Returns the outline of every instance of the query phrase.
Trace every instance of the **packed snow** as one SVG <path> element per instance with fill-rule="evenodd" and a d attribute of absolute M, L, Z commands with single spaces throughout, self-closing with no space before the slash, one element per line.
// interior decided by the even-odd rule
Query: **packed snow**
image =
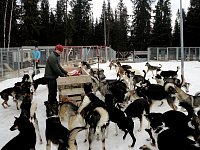
<path fill-rule="evenodd" d="M 119 130 L 118 136 L 115 135 L 115 126 L 111 121 L 110 123 L 106 140 L 106 150 L 116 150 L 129 149 L 138 150 L 141 146 L 145 144 L 149 146 L 153 150 L 157 150 L 157 148 L 150 145 L 150 141 L 147 141 L 148 135 L 144 130 L 147 126 L 147 120 L 144 118 L 143 126 L 142 131 L 138 132 L 139 126 L 139 119 L 134 119 L 135 126 L 134 131 L 136 139 L 135 147 L 131 148 L 129 146 L 133 142 L 129 134 L 126 138 L 125 140 L 122 139 L 124 132 Z M 0 121 L 1 119 L 0 128 L 0 148 L 4 146 L 8 141 L 18 134 L 18 131 L 10 131 L 9 129 L 12 125 L 14 121 L 14 116 L 18 117 L 20 113 L 20 110 L 17 111 L 15 101 L 14 103 L 11 97 L 8 102 L 11 106 L 6 109 L 4 109 L 1 105 L 0 110 Z M 39 122 L 39 126 L 43 141 L 43 144 L 40 144 L 37 140 L 36 146 L 36 150 L 45 150 L 46 148 L 45 132 L 46 120 L 46 109 L 44 105 L 44 101 L 47 101 L 47 86 L 43 85 L 39 85 L 37 90 L 33 97 L 33 101 L 37 102 L 38 108 L 36 112 L 37 117 Z M 199 91 L 200 91 L 199 86 L 200 62 L 196 61 L 188 61 L 184 63 L 184 75 L 187 82 L 191 83 L 189 90 L 189 94 L 194 94 Z M 161 64 L 163 70 L 176 70 L 178 65 L 181 67 L 181 61 L 158 62 L 154 61 L 149 63 L 152 65 L 156 65 Z M 104 73 L 107 79 L 117 79 L 116 72 L 114 68 L 110 69 L 108 66 L 109 62 L 107 63 L 100 63 L 99 67 L 104 69 Z M 85 136 L 85 132 L 81 130 L 78 134 L 77 138 L 78 150 L 88 150 L 88 142 L 84 143 Z M 6 88 L 14 86 L 14 83 L 21 81 L 22 77 L 14 78 L 5 80 L 0 82 L 0 92 Z M 155 102 L 152 107 L 151 112 L 164 112 L 171 109 L 165 101 L 161 107 L 157 106 L 161 103 Z M 132 67 L 141 71 L 147 69 L 145 65 L 146 62 L 142 62 L 138 63 L 122 63 L 122 65 L 125 64 L 131 65 Z M 92 144 L 92 149 L 96 150 L 100 150 L 102 149 L 101 145 L 101 141 L 94 140 Z M 151 83 L 156 83 L 154 79 L 152 79 L 152 73 L 148 71 L 146 79 L 150 79 Z M 36 75 L 35 78 L 36 79 L 44 75 L 44 69 L 40 69 L 40 74 Z M 91 68 L 96 68 L 99 66 L 95 63 Z M 51 150 L 56 150 L 56 148 L 53 144 Z M 180 78 L 181 71 L 180 69 L 178 73 Z M 178 104 L 178 102 L 175 103 Z M 62 124 L 65 125 L 65 123 Z"/>

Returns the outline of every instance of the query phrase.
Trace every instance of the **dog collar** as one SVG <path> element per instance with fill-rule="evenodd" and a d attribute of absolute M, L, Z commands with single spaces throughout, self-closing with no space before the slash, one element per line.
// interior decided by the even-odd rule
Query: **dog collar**
<path fill-rule="evenodd" d="M 59 115 L 55 115 L 51 116 L 46 118 L 57 118 L 58 116 Z"/>
<path fill-rule="evenodd" d="M 158 127 L 154 130 L 156 134 L 158 134 L 164 131 L 165 130 L 169 129 L 169 128 L 163 125 L 162 125 Z"/>

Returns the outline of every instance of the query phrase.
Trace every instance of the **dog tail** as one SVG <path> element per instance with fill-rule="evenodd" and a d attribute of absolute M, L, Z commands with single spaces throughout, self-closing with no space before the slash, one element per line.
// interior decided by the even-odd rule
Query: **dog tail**
<path fill-rule="evenodd" d="M 180 69 L 179 65 L 178 67 L 177 65 L 177 72 L 176 70 L 177 74 Z"/>
<path fill-rule="evenodd" d="M 181 73 L 181 82 L 179 86 L 177 87 L 181 88 L 185 83 L 185 79 L 183 75 Z"/>
<path fill-rule="evenodd" d="M 194 96 L 200 96 L 200 91 L 199 91 L 197 92 L 196 92 Z"/>
<path fill-rule="evenodd" d="M 77 127 L 71 130 L 70 131 L 68 141 L 69 149 L 76 150 L 77 149 L 77 145 L 75 143 L 76 137 L 78 133 L 79 132 L 88 128 L 85 127 Z"/>
<path fill-rule="evenodd" d="M 188 114 L 188 118 L 193 118 L 195 114 L 194 111 L 193 106 L 192 108 L 192 104 L 191 106 L 188 102 L 180 102 L 179 105 L 185 109 L 187 110 Z"/>
<path fill-rule="evenodd" d="M 143 78 L 145 79 L 146 77 L 146 72 L 147 71 L 143 70 L 144 76 Z"/>

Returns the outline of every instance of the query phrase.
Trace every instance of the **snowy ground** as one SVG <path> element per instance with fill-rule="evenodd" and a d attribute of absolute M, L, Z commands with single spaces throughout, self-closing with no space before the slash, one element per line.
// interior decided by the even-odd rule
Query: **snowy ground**
<path fill-rule="evenodd" d="M 144 120 L 143 128 L 141 132 L 136 131 L 139 127 L 139 119 L 134 120 L 135 124 L 134 133 L 136 137 L 136 143 L 133 149 L 128 147 L 132 142 L 132 140 L 128 134 L 125 140 L 122 139 L 123 133 L 122 131 L 119 131 L 119 135 L 115 137 L 115 131 L 114 124 L 110 123 L 108 136 L 106 140 L 106 150 L 116 150 L 129 149 L 138 150 L 140 146 L 145 144 L 150 146 L 150 142 L 145 140 L 149 137 L 144 130 L 148 124 L 145 118 Z M 12 100 L 12 98 L 7 102 L 12 106 L 6 109 L 0 106 L 0 118 L 1 122 L 0 125 L 0 148 L 8 142 L 13 137 L 18 134 L 18 131 L 10 131 L 9 129 L 12 125 L 14 121 L 14 116 L 19 117 L 20 111 L 16 109 L 15 103 Z M 37 92 L 33 99 L 37 102 L 38 106 L 37 113 L 37 117 L 39 121 L 39 126 L 43 141 L 43 144 L 39 144 L 38 141 L 36 145 L 36 150 L 45 150 L 46 141 L 45 138 L 45 124 L 46 116 L 45 107 L 43 103 L 47 100 L 47 87 L 43 85 L 40 85 L 37 90 Z M 197 93 L 195 92 L 200 91 L 199 86 L 200 62 L 195 61 L 191 62 L 184 62 L 184 71 L 185 77 L 187 82 L 191 83 L 190 89 L 189 93 L 192 94 Z M 155 65 L 162 64 L 162 70 L 176 70 L 177 66 L 181 66 L 181 62 L 173 61 L 171 62 L 150 62 L 150 64 Z M 105 73 L 107 79 L 116 79 L 116 74 L 115 69 L 109 70 L 108 63 L 100 64 L 100 68 L 104 69 Z M 0 91 L 6 88 L 13 86 L 16 81 L 21 81 L 21 77 L 17 78 L 8 79 L 4 81 L 0 82 Z M 82 130 L 78 135 L 77 140 L 78 146 L 78 150 L 88 150 L 88 143 L 83 143 L 84 137 L 84 133 Z M 151 112 L 164 112 L 170 109 L 166 102 L 165 102 L 163 106 L 159 107 L 158 106 L 159 103 L 156 102 L 153 106 Z M 141 70 L 146 70 L 145 64 L 146 62 L 140 63 L 129 63 L 132 67 Z M 101 141 L 95 141 L 91 144 L 94 150 L 101 150 Z M 152 79 L 152 75 L 149 71 L 146 78 L 149 78 L 152 83 L 156 82 Z M 41 73 L 35 76 L 35 79 L 44 76 L 44 70 L 41 70 Z M 97 63 L 91 67 L 97 68 Z M 55 146 L 52 146 L 52 150 L 56 150 Z M 158 150 L 154 147 L 150 147 L 154 150 Z M 179 72 L 179 79 L 180 75 L 181 70 Z M 128 64 L 127 62 L 123 64 Z"/>

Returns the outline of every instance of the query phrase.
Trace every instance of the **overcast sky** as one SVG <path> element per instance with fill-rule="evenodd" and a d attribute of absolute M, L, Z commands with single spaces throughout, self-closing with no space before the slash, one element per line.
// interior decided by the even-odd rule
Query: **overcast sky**
<path fill-rule="evenodd" d="M 95 17 L 99 18 L 102 12 L 101 13 L 102 9 L 103 0 L 92 0 L 93 6 L 92 5 L 93 9 L 92 7 L 94 17 L 97 18 Z M 180 7 L 180 0 L 171 0 L 171 4 L 172 16 L 172 21 L 173 23 L 176 17 L 176 14 L 178 10 Z M 128 13 L 129 14 L 131 15 L 133 10 L 132 8 L 132 4 L 130 0 L 124 0 L 125 6 L 127 7 Z M 189 6 L 190 2 L 190 0 L 182 0 L 182 7 L 185 9 L 186 13 Z M 111 6 L 113 10 L 114 10 L 119 2 L 119 0 L 110 0 Z M 49 0 L 50 6 L 51 7 L 55 7 L 57 2 L 57 0 Z M 106 1 L 108 0 L 104 0 Z"/>

